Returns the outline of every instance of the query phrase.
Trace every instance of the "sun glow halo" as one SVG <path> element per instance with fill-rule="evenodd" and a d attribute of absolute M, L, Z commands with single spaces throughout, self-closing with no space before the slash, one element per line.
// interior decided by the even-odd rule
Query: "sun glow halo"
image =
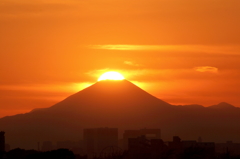
<path fill-rule="evenodd" d="M 113 71 L 108 71 L 110 72 L 107 72 L 101 75 L 98 79 L 98 81 L 107 80 L 121 80 L 125 79 L 124 76 L 117 72 Z"/>

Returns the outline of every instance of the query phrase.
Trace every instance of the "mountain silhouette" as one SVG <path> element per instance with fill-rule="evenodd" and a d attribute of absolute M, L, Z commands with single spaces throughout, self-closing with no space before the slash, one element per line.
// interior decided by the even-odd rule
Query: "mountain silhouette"
<path fill-rule="evenodd" d="M 230 110 L 228 109 L 233 109 L 237 108 L 235 107 L 234 106 L 230 104 L 225 102 L 223 102 L 219 103 L 220 104 L 210 106 L 209 108 L 219 109 L 223 109 Z"/>
<path fill-rule="evenodd" d="M 77 141 L 82 138 L 82 131 L 84 128 L 107 127 L 117 127 L 120 131 L 120 135 L 126 129 L 157 128 L 162 129 L 162 138 L 169 141 L 174 135 L 178 135 L 184 139 L 196 139 L 200 136 L 207 141 L 224 141 L 229 140 L 240 141 L 239 131 L 240 127 L 239 123 L 240 119 L 240 109 L 225 103 L 221 103 L 217 105 L 209 107 L 204 107 L 199 105 L 177 106 L 172 105 L 153 96 L 126 80 L 118 81 L 113 81 L 107 80 L 97 82 L 91 86 L 68 97 L 62 101 L 48 108 L 40 109 L 35 109 L 28 113 L 5 117 L 0 119 L 0 128 L 6 132 L 6 142 L 10 144 L 12 148 L 20 147 L 29 149 L 32 148 L 37 148 L 37 142 L 50 141 L 57 141 L 72 140 Z"/>

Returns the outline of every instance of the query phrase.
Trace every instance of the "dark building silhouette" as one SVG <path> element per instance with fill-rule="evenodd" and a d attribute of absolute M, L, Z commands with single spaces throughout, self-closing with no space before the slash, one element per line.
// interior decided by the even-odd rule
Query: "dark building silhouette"
<path fill-rule="evenodd" d="M 172 158 L 177 158 L 181 155 L 182 156 L 191 156 L 193 157 L 200 156 L 203 158 L 213 158 L 215 154 L 215 143 L 213 142 L 198 142 L 194 140 L 182 141 L 179 136 L 174 136 L 173 139 L 173 141 L 169 142 L 168 143 L 169 150 L 172 152 L 174 157 Z M 194 156 L 195 155 L 197 156 Z"/>
<path fill-rule="evenodd" d="M 217 145 L 213 142 L 203 142 L 199 143 L 199 141 L 196 145 L 196 147 L 204 151 L 205 155 L 210 157 L 210 158 L 214 156 L 216 151 L 215 152 L 216 146 Z"/>
<path fill-rule="evenodd" d="M 146 159 L 152 159 L 167 158 L 166 155 L 168 151 L 168 147 L 167 146 L 163 141 L 162 139 L 147 139 L 144 135 L 136 138 L 129 138 L 128 141 L 128 148 L 129 146 L 128 154 L 127 158 L 131 158 Z"/>
<path fill-rule="evenodd" d="M 0 152 L 6 151 L 5 150 L 5 133 L 6 132 L 2 131 L 0 133 Z"/>
<path fill-rule="evenodd" d="M 226 143 L 216 143 L 216 153 L 219 154 L 223 154 L 228 152 L 229 153 L 231 154 L 229 155 L 235 156 L 239 156 L 240 154 L 240 143 L 235 143 L 231 141 L 227 141 Z"/>
<path fill-rule="evenodd" d="M 133 138 L 129 138 L 128 141 L 128 152 L 129 150 L 128 156 L 129 158 L 133 158 L 144 159 L 150 158 L 151 154 L 150 149 L 150 145 L 149 140 L 147 140 L 145 136 L 138 136 L 140 137 Z"/>
<path fill-rule="evenodd" d="M 183 153 L 183 144 L 179 136 L 173 136 L 173 141 L 169 142 L 168 143 L 169 149 L 172 149 L 170 150 L 174 153 L 173 154 L 177 155 Z"/>
<path fill-rule="evenodd" d="M 90 156 L 94 156 L 94 155 L 98 156 L 104 149 L 110 146 L 118 146 L 118 129 L 116 128 L 93 128 L 89 129 L 84 129 L 83 132 L 83 139 L 84 149 L 85 153 L 89 155 Z"/>
<path fill-rule="evenodd" d="M 161 139 L 161 130 L 159 129 L 148 129 L 144 128 L 146 129 L 134 130 L 125 130 L 123 136 L 123 147 L 126 151 L 128 148 L 128 139 L 132 138 L 136 138 L 139 137 L 144 136 L 148 139 L 150 140 L 153 139 Z"/>
<path fill-rule="evenodd" d="M 165 143 L 160 139 L 148 139 L 144 136 L 140 136 L 142 137 L 133 138 L 129 138 L 128 146 L 129 148 L 129 152 L 127 157 L 126 158 L 150 159 L 156 159 L 163 158 L 168 159 L 198 158 L 207 159 L 211 159 L 215 157 L 215 143 L 211 142 L 198 142 L 194 140 L 184 141 L 183 141 L 177 136 L 173 136 L 173 141 Z"/>

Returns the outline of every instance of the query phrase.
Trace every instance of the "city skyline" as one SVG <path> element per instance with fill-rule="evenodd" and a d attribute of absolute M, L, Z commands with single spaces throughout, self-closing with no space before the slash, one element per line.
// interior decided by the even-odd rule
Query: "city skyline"
<path fill-rule="evenodd" d="M 45 153 L 45 155 L 49 155 L 49 153 L 58 152 L 60 156 L 64 156 L 65 154 L 59 152 L 69 152 L 73 155 L 86 158 L 93 158 L 97 157 L 102 158 L 118 155 L 129 156 L 127 157 L 133 158 L 138 157 L 145 154 L 149 157 L 146 158 L 154 158 L 158 159 L 160 154 L 160 156 L 165 156 L 165 158 L 171 158 L 172 155 L 178 158 L 184 155 L 203 156 L 200 158 L 204 158 L 208 156 L 215 157 L 224 157 L 226 154 L 230 157 L 239 157 L 240 153 L 239 150 L 240 144 L 233 141 L 227 141 L 222 143 L 210 142 L 204 142 L 201 136 L 197 139 L 185 140 L 177 136 L 173 136 L 171 140 L 166 141 L 161 138 L 161 129 L 150 129 L 146 128 L 137 130 L 124 130 L 124 134 L 119 139 L 118 134 L 118 128 L 100 127 L 102 128 L 91 128 L 83 129 L 83 138 L 76 141 L 67 140 L 63 141 L 57 141 L 55 144 L 51 141 L 45 141 L 37 143 L 37 148 L 25 149 L 20 148 L 16 148 L 10 149 L 10 145 L 5 142 L 5 132 L 1 131 L 0 134 L 0 157 L 11 155 L 11 158 L 17 158 L 20 153 L 30 152 L 30 154 L 26 153 L 22 156 L 35 155 L 39 155 L 39 153 Z"/>

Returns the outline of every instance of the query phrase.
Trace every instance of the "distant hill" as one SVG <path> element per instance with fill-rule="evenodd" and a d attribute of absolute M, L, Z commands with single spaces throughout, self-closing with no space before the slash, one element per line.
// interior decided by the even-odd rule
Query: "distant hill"
<path fill-rule="evenodd" d="M 6 142 L 10 144 L 12 148 L 20 147 L 29 149 L 32 148 L 37 148 L 37 142 L 49 141 L 80 140 L 82 137 L 82 128 L 107 127 L 118 127 L 121 133 L 126 129 L 157 128 L 162 129 L 162 138 L 169 141 L 173 135 L 178 135 L 184 139 L 197 139 L 200 135 L 204 141 L 221 141 L 232 140 L 240 142 L 240 109 L 226 103 L 222 103 L 209 107 L 204 107 L 199 105 L 179 106 L 175 106 L 161 100 L 151 95 L 130 82 L 126 80 L 121 81 L 100 81 L 87 88 L 68 97 L 62 101 L 48 108 L 42 109 L 36 109 L 28 113 L 5 117 L 0 119 L 0 129 L 6 131 Z"/>
<path fill-rule="evenodd" d="M 219 109 L 223 109 L 227 110 L 232 109 L 236 109 L 236 107 L 230 104 L 225 102 L 222 102 L 216 105 L 210 106 L 209 108 Z"/>

